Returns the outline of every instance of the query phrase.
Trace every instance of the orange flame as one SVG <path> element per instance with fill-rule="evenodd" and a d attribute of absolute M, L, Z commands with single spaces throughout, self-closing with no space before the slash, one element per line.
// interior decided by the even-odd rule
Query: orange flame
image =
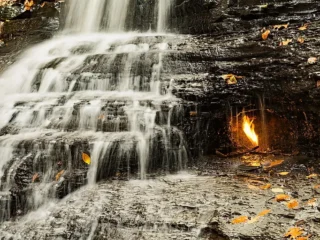
<path fill-rule="evenodd" d="M 243 117 L 243 130 L 247 137 L 248 137 L 252 144 L 254 144 L 258 146 L 258 138 L 257 134 L 256 134 L 254 129 L 255 127 L 253 123 L 253 120 L 250 120 L 245 114 Z"/>

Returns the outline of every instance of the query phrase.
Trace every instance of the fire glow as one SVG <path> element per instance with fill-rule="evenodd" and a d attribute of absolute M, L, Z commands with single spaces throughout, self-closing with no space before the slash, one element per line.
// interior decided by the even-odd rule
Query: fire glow
<path fill-rule="evenodd" d="M 252 144 L 254 144 L 258 146 L 259 142 L 258 143 L 258 138 L 257 134 L 256 134 L 254 129 L 255 127 L 253 123 L 253 120 L 250 120 L 245 114 L 243 117 L 243 130 L 247 137 L 248 137 Z"/>

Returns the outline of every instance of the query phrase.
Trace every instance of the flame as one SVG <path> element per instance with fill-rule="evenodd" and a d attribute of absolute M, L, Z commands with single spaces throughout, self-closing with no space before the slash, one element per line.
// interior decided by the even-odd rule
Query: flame
<path fill-rule="evenodd" d="M 252 143 L 258 146 L 258 138 L 257 134 L 256 134 L 254 129 L 255 127 L 253 123 L 253 120 L 250 120 L 245 114 L 243 117 L 243 130 L 246 135 Z"/>

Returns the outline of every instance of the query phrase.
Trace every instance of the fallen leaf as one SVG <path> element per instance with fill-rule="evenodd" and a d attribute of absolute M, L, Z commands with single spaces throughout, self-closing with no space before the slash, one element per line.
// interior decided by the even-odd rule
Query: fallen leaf
<path fill-rule="evenodd" d="M 197 116 L 197 112 L 196 111 L 192 111 L 189 113 L 191 117 L 196 117 Z"/>
<path fill-rule="evenodd" d="M 285 191 L 281 188 L 274 188 L 270 190 L 273 192 L 276 193 L 282 193 Z"/>
<path fill-rule="evenodd" d="M 278 194 L 277 196 L 276 194 L 275 200 L 278 202 L 290 200 L 290 196 L 285 194 Z"/>
<path fill-rule="evenodd" d="M 293 41 L 291 40 L 293 39 L 286 39 L 288 40 L 281 41 L 279 45 L 280 46 L 286 46 Z"/>
<path fill-rule="evenodd" d="M 273 28 L 277 30 L 279 30 L 283 28 L 287 29 L 289 25 L 289 22 L 288 24 L 274 25 Z"/>
<path fill-rule="evenodd" d="M 307 29 L 308 28 L 308 24 L 304 24 L 304 25 L 298 28 L 299 30 L 303 31 Z"/>
<path fill-rule="evenodd" d="M 63 171 L 58 172 L 55 177 L 56 181 L 60 181 L 59 180 L 65 171 L 66 170 L 61 170 Z"/>
<path fill-rule="evenodd" d="M 317 58 L 315 57 L 312 57 L 308 58 L 308 63 L 311 64 L 315 64 L 317 62 Z"/>
<path fill-rule="evenodd" d="M 82 153 L 82 159 L 86 164 L 90 165 L 91 163 L 91 159 L 89 155 L 85 153 Z"/>
<path fill-rule="evenodd" d="M 311 174 L 305 178 L 309 179 L 316 178 L 318 177 L 318 174 Z"/>
<path fill-rule="evenodd" d="M 317 201 L 317 199 L 315 198 L 308 200 L 307 205 L 311 206 L 315 206 Z"/>
<path fill-rule="evenodd" d="M 270 209 L 266 209 L 262 211 L 258 214 L 258 216 L 262 217 L 266 215 L 272 211 Z"/>
<path fill-rule="evenodd" d="M 291 228 L 290 228 L 288 232 L 283 236 L 288 237 L 290 237 L 290 239 L 295 239 L 303 234 L 303 229 L 298 227 L 293 227 Z"/>
<path fill-rule="evenodd" d="M 278 173 L 279 175 L 284 176 L 288 175 L 290 172 L 282 172 Z"/>
<path fill-rule="evenodd" d="M 286 204 L 289 209 L 293 209 L 298 207 L 299 206 L 299 202 L 297 200 L 293 199 Z"/>
<path fill-rule="evenodd" d="M 295 239 L 297 240 L 309 240 L 309 237 L 307 236 L 305 237 L 299 237 Z"/>
<path fill-rule="evenodd" d="M 237 224 L 244 223 L 248 221 L 248 217 L 246 216 L 242 216 L 235 218 L 231 221 L 233 225 L 234 224 Z"/>
<path fill-rule="evenodd" d="M 285 161 L 283 160 L 276 160 L 272 162 L 268 165 L 266 166 L 265 167 L 265 168 L 269 168 L 274 167 L 280 165 Z"/>
<path fill-rule="evenodd" d="M 258 5 L 259 8 L 267 8 L 268 6 L 268 4 L 264 4 L 266 5 Z"/>
<path fill-rule="evenodd" d="M 269 182 L 268 184 L 261 186 L 260 187 L 261 190 L 266 190 L 271 188 L 271 184 Z"/>
<path fill-rule="evenodd" d="M 253 223 L 257 221 L 262 217 L 266 215 L 271 212 L 271 210 L 267 209 L 265 210 L 264 210 L 261 212 L 256 216 L 247 222 L 250 224 Z"/>
<path fill-rule="evenodd" d="M 315 189 L 316 189 L 320 188 L 320 183 L 319 185 L 315 185 L 314 188 Z"/>
<path fill-rule="evenodd" d="M 38 178 L 39 180 L 39 174 L 37 173 L 35 173 L 32 178 L 32 183 L 34 183 Z"/>
<path fill-rule="evenodd" d="M 262 33 L 262 38 L 263 40 L 267 40 L 269 35 L 271 31 L 270 30 L 266 30 L 266 31 Z"/>
<path fill-rule="evenodd" d="M 299 37 L 297 40 L 298 42 L 302 44 L 303 42 L 304 44 L 305 40 L 303 37 Z"/>
<path fill-rule="evenodd" d="M 227 84 L 232 85 L 237 83 L 237 80 L 243 78 L 242 76 L 237 76 L 233 74 L 227 74 L 220 76 L 225 80 L 227 81 Z"/>

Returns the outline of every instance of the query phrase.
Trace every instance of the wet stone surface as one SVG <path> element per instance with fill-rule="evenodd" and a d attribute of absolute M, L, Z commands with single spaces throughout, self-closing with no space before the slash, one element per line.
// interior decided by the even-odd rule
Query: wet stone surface
<path fill-rule="evenodd" d="M 314 239 L 318 239 L 320 233 L 319 222 L 319 190 L 315 191 L 312 187 L 320 182 L 316 179 L 306 179 L 306 175 L 301 173 L 281 178 L 273 176 L 264 181 L 272 185 L 271 189 L 282 188 L 283 192 L 298 200 L 300 204 L 297 209 L 288 209 L 284 202 L 278 202 L 274 200 L 276 193 L 269 189 L 263 190 L 250 187 L 249 181 L 255 182 L 253 177 L 242 178 L 230 168 L 222 174 L 221 170 L 216 175 L 213 170 L 196 174 L 196 172 L 184 173 L 143 181 L 138 180 L 105 182 L 94 186 L 88 186 L 70 195 L 64 199 L 48 205 L 12 223 L 8 222 L 3 223 L 0 229 L 2 239 L 35 239 L 98 239 L 230 239 L 234 240 L 245 239 L 268 239 L 272 240 L 282 239 L 289 228 L 296 225 L 304 229 L 304 235 L 309 235 Z M 232 219 L 241 216 L 247 216 L 252 219 L 262 211 L 267 209 L 271 210 L 271 212 L 252 223 L 231 224 Z M 313 206 L 307 205 L 307 201 L 314 198 L 318 199 Z M 251 174 L 251 176 L 260 177 L 265 176 L 264 174 Z M 236 164 L 231 160 L 230 165 Z"/>

